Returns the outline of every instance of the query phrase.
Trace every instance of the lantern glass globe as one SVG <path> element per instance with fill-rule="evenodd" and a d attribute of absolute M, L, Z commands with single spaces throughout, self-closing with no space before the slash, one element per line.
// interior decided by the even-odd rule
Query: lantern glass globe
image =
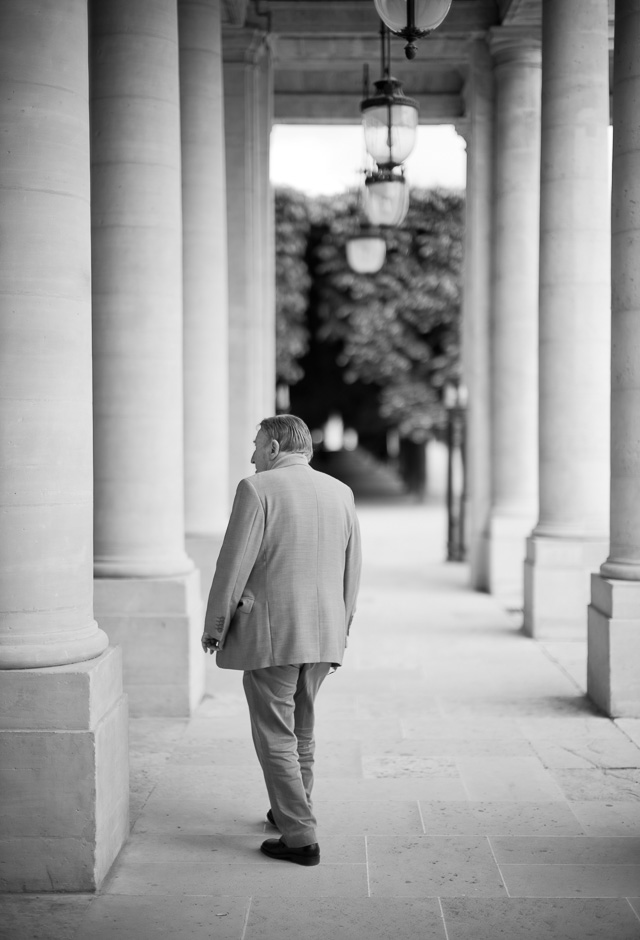
<path fill-rule="evenodd" d="M 364 274 L 375 273 L 381 269 L 386 257 L 386 243 L 383 237 L 365 233 L 350 237 L 346 244 L 346 251 L 347 261 L 350 267 L 354 272 Z"/>
<path fill-rule="evenodd" d="M 418 121 L 418 109 L 412 105 L 384 102 L 368 106 L 363 104 L 362 117 L 366 150 L 379 166 L 399 165 L 405 161 L 415 147 Z"/>
<path fill-rule="evenodd" d="M 363 196 L 363 209 L 370 224 L 377 226 L 398 226 L 403 222 L 407 214 L 409 206 L 409 187 L 403 176 L 380 172 L 373 174 L 366 179 Z"/>
<path fill-rule="evenodd" d="M 375 7 L 381 19 L 393 33 L 402 35 L 409 25 L 415 26 L 416 36 L 424 36 L 438 27 L 442 23 L 450 9 L 452 0 L 414 0 L 414 24 L 408 24 L 408 0 L 374 0 Z"/>

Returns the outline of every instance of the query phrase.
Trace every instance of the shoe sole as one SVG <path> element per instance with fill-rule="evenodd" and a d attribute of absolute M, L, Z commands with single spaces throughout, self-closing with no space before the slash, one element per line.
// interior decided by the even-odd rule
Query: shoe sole
<path fill-rule="evenodd" d="M 289 861 L 306 867 L 315 866 L 320 863 L 320 856 L 311 857 L 307 857 L 291 854 L 280 854 L 274 855 L 260 847 L 260 851 L 268 857 L 277 860 Z"/>

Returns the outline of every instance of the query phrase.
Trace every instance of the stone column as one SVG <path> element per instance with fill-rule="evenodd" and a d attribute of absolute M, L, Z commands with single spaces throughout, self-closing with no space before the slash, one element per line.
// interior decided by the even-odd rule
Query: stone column
<path fill-rule="evenodd" d="M 599 574 L 592 575 L 591 596 L 588 621 L 588 693 L 595 703 L 613 717 L 629 716 L 640 717 L 640 490 L 640 280 L 638 276 L 638 246 L 640 239 L 640 75 L 640 0 L 617 0 L 615 10 L 615 33 L 613 99 L 613 146 L 611 272 L 611 348 L 611 473 L 610 496 L 610 553 Z"/>
<path fill-rule="evenodd" d="M 488 533 L 491 503 L 490 351 L 491 273 L 493 136 L 493 68 L 488 46 L 483 37 L 471 41 L 469 48 L 469 74 L 464 94 L 467 119 L 467 173 L 463 315 L 463 359 L 464 381 L 468 391 L 467 424 L 467 499 L 466 511 L 471 584 L 477 590 L 487 590 L 489 585 Z"/>
<path fill-rule="evenodd" d="M 489 589 L 509 607 L 522 608 L 523 570 L 526 536 L 530 533 L 537 516 L 537 380 L 540 130 L 540 99 L 541 65 L 540 42 L 514 27 L 492 30 L 491 49 L 495 62 L 496 98 L 494 164 L 494 214 L 491 346 L 492 503 L 489 536 Z"/>
<path fill-rule="evenodd" d="M 188 551 L 201 571 L 202 587 L 208 591 L 221 540 L 228 518 L 228 327 L 226 189 L 224 137 L 224 108 L 220 17 L 220 0 L 179 0 L 180 80 L 182 163 L 184 356 L 185 519 Z"/>
<path fill-rule="evenodd" d="M 274 362 L 273 216 L 270 204 L 268 150 L 272 93 L 270 53 L 265 34 L 254 29 L 230 29 L 223 32 L 227 181 L 229 276 L 230 383 L 230 486 L 233 491 L 240 479 L 251 474 L 252 443 L 259 420 L 275 411 Z"/>
<path fill-rule="evenodd" d="M 263 254 L 262 337 L 263 400 L 264 416 L 275 413 L 276 379 L 276 338 L 275 209 L 273 189 L 270 182 L 270 141 L 274 107 L 273 72 L 270 54 L 265 54 L 260 58 L 258 76 L 259 157 L 261 204 L 261 221 L 259 238 Z"/>
<path fill-rule="evenodd" d="M 35 0 L 7 0 L 0 6 L 0 273 L 0 427 L 2 432 L 0 594 L 0 707 L 0 891 L 85 891 L 97 888 L 128 834 L 127 706 L 122 689 L 121 651 L 108 648 L 108 638 L 94 621 L 92 583 L 92 472 L 89 121 L 87 58 L 87 13 L 85 0 L 65 0 L 45 5 Z"/>
<path fill-rule="evenodd" d="M 126 685 L 133 714 L 187 715 L 202 696 L 205 662 L 198 642 L 202 627 L 198 575 L 184 548 L 181 175 L 177 0 L 93 0 L 91 7 L 91 87 L 95 458 L 95 606 L 109 635 L 123 646 Z"/>
<path fill-rule="evenodd" d="M 606 0 L 543 0 L 541 155 L 539 377 L 540 517 L 527 545 L 525 568 L 525 631 L 532 636 L 586 636 L 590 576 L 608 551 L 610 278 L 610 202 L 608 160 L 609 92 L 608 7 Z"/>

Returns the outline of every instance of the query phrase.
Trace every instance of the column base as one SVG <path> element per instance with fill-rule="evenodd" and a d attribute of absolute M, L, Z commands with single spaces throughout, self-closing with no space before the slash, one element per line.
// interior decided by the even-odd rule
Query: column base
<path fill-rule="evenodd" d="M 94 608 L 96 616 L 113 644 L 121 645 L 123 651 L 124 687 L 129 697 L 129 707 L 132 716 L 184 717 L 191 715 L 204 694 L 205 670 L 205 657 L 200 644 L 203 626 L 203 617 L 199 575 L 196 570 L 187 574 L 168 578 L 100 578 L 95 580 Z"/>
<path fill-rule="evenodd" d="M 588 637 L 587 694 L 595 704 L 611 717 L 640 717 L 640 582 L 607 579 L 598 573 L 591 577 L 591 603 L 588 609 Z"/>
<path fill-rule="evenodd" d="M 526 551 L 526 540 L 536 522 L 533 514 L 511 515 L 501 515 L 496 513 L 491 518 L 488 537 L 489 591 L 507 609 L 521 610 L 523 606 L 524 582 L 523 567 Z"/>
<path fill-rule="evenodd" d="M 488 592 L 490 587 L 489 569 L 490 565 L 489 558 L 489 539 L 486 533 L 480 533 L 470 539 L 469 546 L 469 555 L 470 583 L 472 588 L 477 591 Z"/>
<path fill-rule="evenodd" d="M 202 597 L 206 603 L 214 574 L 217 560 L 225 533 L 206 535 L 186 535 L 186 549 L 189 556 L 194 562 L 200 573 L 200 581 Z"/>
<path fill-rule="evenodd" d="M 100 657 L 78 664 L 37 669 L 14 670 L 3 673 L 0 689 L 0 806 L 0 892 L 77 892 L 97 890 L 129 835 L 128 703 L 122 689 L 122 651 L 109 647 Z"/>
<path fill-rule="evenodd" d="M 608 539 L 555 538 L 533 534 L 527 539 L 524 569 L 524 633 L 530 637 L 551 638 L 587 639 L 587 608 L 589 603 L 590 581 L 591 574 L 597 570 L 608 551 Z"/>

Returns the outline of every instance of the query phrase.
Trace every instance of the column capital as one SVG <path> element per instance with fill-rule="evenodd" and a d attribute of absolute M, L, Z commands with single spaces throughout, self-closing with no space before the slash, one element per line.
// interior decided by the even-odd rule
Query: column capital
<path fill-rule="evenodd" d="M 541 55 L 542 43 L 540 30 L 513 26 L 502 26 L 489 29 L 489 47 L 492 55 L 497 65 L 516 63 L 526 65 L 541 67 Z"/>
<path fill-rule="evenodd" d="M 222 50 L 224 63 L 243 64 L 256 64 L 263 55 L 270 52 L 269 34 L 261 29 L 250 27 L 240 29 L 223 26 L 222 33 Z"/>
<path fill-rule="evenodd" d="M 246 20 L 248 9 L 248 0 L 222 0 L 221 8 L 222 16 L 222 20 L 225 24 L 230 23 L 237 26 L 242 26 Z"/>
<path fill-rule="evenodd" d="M 454 124 L 454 129 L 457 135 L 463 139 L 466 150 L 469 143 L 471 132 L 470 124 L 468 118 L 460 118 Z"/>

